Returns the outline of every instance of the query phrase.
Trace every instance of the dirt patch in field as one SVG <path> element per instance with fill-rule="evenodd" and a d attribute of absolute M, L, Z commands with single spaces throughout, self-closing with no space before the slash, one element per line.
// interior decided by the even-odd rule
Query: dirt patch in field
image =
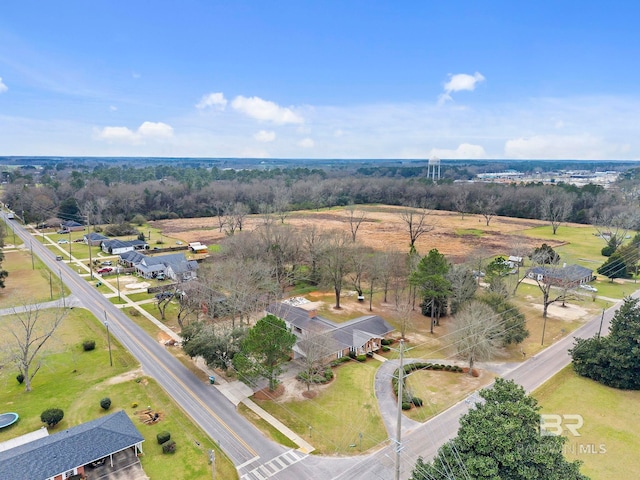
<path fill-rule="evenodd" d="M 134 380 L 138 377 L 142 376 L 144 374 L 142 368 L 138 368 L 138 369 L 123 373 L 123 374 L 107 379 L 104 383 L 108 385 L 111 385 L 128 382 L 129 381 Z"/>
<path fill-rule="evenodd" d="M 433 226 L 433 230 L 419 238 L 416 244 L 419 253 L 426 254 L 431 248 L 436 248 L 455 262 L 464 261 L 477 252 L 481 252 L 485 256 L 508 252 L 514 245 L 538 246 L 540 242 L 517 233 L 533 227 L 547 224 L 542 221 L 501 217 L 494 217 L 487 227 L 484 218 L 477 215 L 466 215 L 463 220 L 458 213 L 443 211 L 429 211 L 429 223 Z M 363 206 L 367 216 L 359 228 L 357 238 L 363 244 L 379 251 L 407 251 L 409 242 L 406 226 L 400 217 L 401 207 L 390 207 Z M 152 222 L 153 226 L 162 229 L 163 235 L 186 242 L 199 241 L 206 244 L 220 243 L 226 236 L 224 232 L 220 232 L 217 226 L 217 217 L 206 218 L 166 220 Z M 296 229 L 303 230 L 315 225 L 324 230 L 336 230 L 350 231 L 347 211 L 343 209 L 317 212 L 313 211 L 294 212 L 286 218 L 286 223 Z M 243 229 L 250 231 L 260 226 L 264 222 L 260 216 L 254 215 L 247 218 Z"/>

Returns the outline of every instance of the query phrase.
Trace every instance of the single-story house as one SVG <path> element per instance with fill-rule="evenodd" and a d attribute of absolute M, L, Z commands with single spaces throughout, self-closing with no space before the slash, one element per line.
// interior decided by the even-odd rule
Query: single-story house
<path fill-rule="evenodd" d="M 121 254 L 119 262 L 126 266 L 135 268 L 137 273 L 145 278 L 154 278 L 161 274 L 176 281 L 185 281 L 197 278 L 197 273 L 198 265 L 196 261 L 189 261 L 183 253 L 178 253 L 165 255 L 149 256 L 136 252 L 126 252 Z"/>
<path fill-rule="evenodd" d="M 83 231 L 85 227 L 81 224 L 77 222 L 69 220 L 60 223 L 60 230 L 65 232 L 65 233 L 69 232 L 78 231 Z"/>
<path fill-rule="evenodd" d="M 107 236 L 101 234 L 96 232 L 91 232 L 83 236 L 83 242 L 88 245 L 93 246 L 101 246 L 102 242 L 109 240 Z"/>
<path fill-rule="evenodd" d="M 149 245 L 145 242 L 138 239 L 125 241 L 117 239 L 113 239 L 111 240 L 106 240 L 102 241 L 101 246 L 102 251 L 109 254 L 119 254 L 124 253 L 129 251 L 140 250 L 145 250 L 149 248 Z"/>
<path fill-rule="evenodd" d="M 574 264 L 562 267 L 550 266 L 537 266 L 530 269 L 527 274 L 527 277 L 548 285 L 553 285 L 561 287 L 575 287 L 582 284 L 586 284 L 594 280 L 593 270 Z"/>
<path fill-rule="evenodd" d="M 19 437 L 8 442 L 10 448 L 4 449 L 0 446 L 0 479 L 63 480 L 74 476 L 84 477 L 86 466 L 106 458 L 113 463 L 113 455 L 128 449 L 134 449 L 136 454 L 142 453 L 142 442 L 145 440 L 125 412 L 121 410 L 51 435 L 41 434 L 34 436 L 26 435 L 25 441 L 21 442 Z"/>
<path fill-rule="evenodd" d="M 298 306 L 289 304 L 285 302 L 273 303 L 267 307 L 266 312 L 283 320 L 292 333 L 297 336 L 298 340 L 293 348 L 295 358 L 306 357 L 307 344 L 321 344 L 327 353 L 323 356 L 328 360 L 343 357 L 351 352 L 357 355 L 375 352 L 381 348 L 381 340 L 395 329 L 378 315 L 368 315 L 357 318 L 344 323 L 335 323 L 323 317 L 319 316 L 315 310 L 306 310 Z"/>

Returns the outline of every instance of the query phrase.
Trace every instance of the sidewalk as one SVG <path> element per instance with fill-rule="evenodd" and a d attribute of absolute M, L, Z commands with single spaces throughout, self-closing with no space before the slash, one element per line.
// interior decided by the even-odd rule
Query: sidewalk
<path fill-rule="evenodd" d="M 255 392 L 248 386 L 238 380 L 229 382 L 216 375 L 214 371 L 209 368 L 201 358 L 196 359 L 196 366 L 209 375 L 215 377 L 215 386 L 232 404 L 236 406 L 241 403 L 244 405 L 297 445 L 299 451 L 305 454 L 309 454 L 315 450 L 313 446 L 281 422 L 259 406 L 249 398 Z"/>

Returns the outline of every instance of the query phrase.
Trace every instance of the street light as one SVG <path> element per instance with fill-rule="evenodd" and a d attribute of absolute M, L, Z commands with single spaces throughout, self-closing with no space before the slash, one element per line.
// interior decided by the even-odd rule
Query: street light
<path fill-rule="evenodd" d="M 104 324 L 106 328 L 107 333 L 108 345 L 110 363 L 111 368 L 113 365 L 112 356 L 110 340 L 109 324 L 107 320 L 107 318 L 106 309 L 104 312 L 105 318 Z"/>

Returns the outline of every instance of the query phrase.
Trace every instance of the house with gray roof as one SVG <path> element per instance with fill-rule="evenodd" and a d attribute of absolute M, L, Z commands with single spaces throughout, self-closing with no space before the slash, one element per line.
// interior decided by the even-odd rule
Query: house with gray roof
<path fill-rule="evenodd" d="M 144 255 L 138 252 L 126 252 L 121 254 L 119 262 L 126 266 L 134 267 L 137 273 L 145 278 L 154 278 L 159 275 L 163 275 L 170 278 L 175 281 L 186 281 L 197 278 L 197 273 L 198 265 L 196 261 L 188 260 L 184 253 L 177 253 L 164 255 L 152 256 Z"/>
<path fill-rule="evenodd" d="M 108 237 L 97 232 L 91 232 L 83 235 L 83 242 L 88 245 L 93 246 L 100 246 L 104 240 L 105 241 L 109 240 Z"/>
<path fill-rule="evenodd" d="M 85 466 L 108 459 L 111 463 L 115 454 L 132 448 L 136 454 L 142 453 L 142 442 L 145 440 L 125 412 L 121 410 L 51 435 L 41 436 L 33 440 L 5 450 L 0 449 L 0 479 L 62 480 L 76 475 L 85 476 Z"/>
<path fill-rule="evenodd" d="M 293 349 L 295 358 L 306 357 L 307 344 L 321 344 L 326 353 L 325 357 L 329 359 L 340 358 L 347 355 L 351 352 L 357 355 L 375 352 L 381 348 L 381 340 L 395 329 L 379 316 L 375 315 L 367 315 L 342 323 L 335 323 L 317 314 L 315 310 L 307 310 L 299 306 L 292 305 L 285 302 L 276 302 L 266 308 L 267 313 L 274 315 L 283 320 L 292 333 L 299 337 Z"/>
<path fill-rule="evenodd" d="M 565 288 L 569 287 L 571 288 L 579 285 L 586 284 L 594 280 L 593 270 L 587 268 L 576 264 L 560 267 L 543 265 L 531 268 L 527 273 L 527 277 L 548 285 L 552 285 Z"/>
<path fill-rule="evenodd" d="M 149 248 L 149 245 L 145 242 L 141 240 L 137 239 L 124 241 L 117 239 L 111 239 L 102 241 L 101 246 L 102 251 L 106 253 L 115 255 L 123 253 L 130 251 L 139 250 L 144 250 Z"/>

